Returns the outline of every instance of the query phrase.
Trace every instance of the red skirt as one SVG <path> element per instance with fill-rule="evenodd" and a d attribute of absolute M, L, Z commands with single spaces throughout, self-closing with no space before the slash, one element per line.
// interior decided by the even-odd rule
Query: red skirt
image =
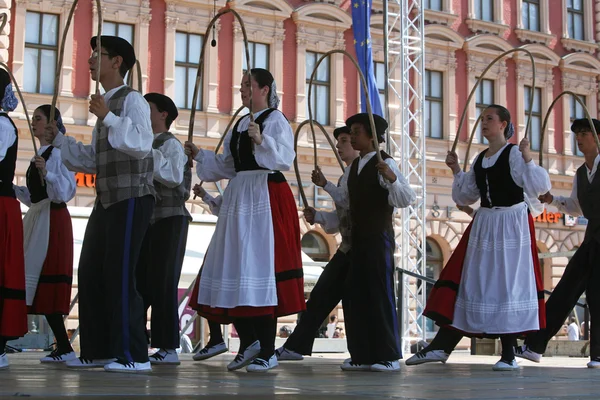
<path fill-rule="evenodd" d="M 48 250 L 41 272 L 33 303 L 28 309 L 28 314 L 57 314 L 68 315 L 71 299 L 71 294 L 73 270 L 73 235 L 71 217 L 66 207 L 64 208 L 50 210 L 50 220 Z"/>
<path fill-rule="evenodd" d="M 448 262 L 442 271 L 427 300 L 426 307 L 423 314 L 434 321 L 441 326 L 447 326 L 452 324 L 454 315 L 454 309 L 462 274 L 463 264 L 467 249 L 472 223 L 471 222 L 453 253 Z M 543 284 L 535 234 L 535 228 L 532 216 L 529 214 L 528 216 L 534 272 L 536 281 L 536 288 L 538 295 L 538 313 L 540 330 L 546 327 L 546 321 L 545 302 Z M 475 336 L 473 335 L 462 332 L 467 336 Z"/>
<path fill-rule="evenodd" d="M 0 336 L 9 339 L 21 337 L 27 333 L 27 310 L 25 294 L 24 251 L 23 240 L 23 228 L 20 204 L 16 199 L 0 195 Z"/>
<path fill-rule="evenodd" d="M 201 277 L 202 269 L 200 271 L 190 298 L 190 307 L 196 310 L 198 314 L 212 321 L 224 324 L 232 323 L 235 319 L 263 316 L 270 316 L 274 318 L 297 313 L 305 310 L 303 271 L 302 266 L 299 220 L 295 200 L 287 182 L 274 182 L 268 181 L 268 186 L 274 232 L 275 264 L 275 273 L 278 302 L 276 306 L 257 307 L 243 306 L 227 309 L 198 304 L 198 290 Z M 237 245 L 243 246 L 243 242 Z"/>

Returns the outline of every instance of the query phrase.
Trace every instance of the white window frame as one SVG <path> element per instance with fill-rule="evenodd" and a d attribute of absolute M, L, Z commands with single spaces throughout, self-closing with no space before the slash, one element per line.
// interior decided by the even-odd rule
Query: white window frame
<path fill-rule="evenodd" d="M 523 23 L 523 0 L 517 0 L 517 26 L 514 32 L 521 42 L 538 43 L 548 46 L 556 36 L 550 32 L 549 15 L 549 0 L 539 0 L 539 31 L 526 29 Z"/>
<path fill-rule="evenodd" d="M 328 90 L 327 119 L 327 123 L 319 119 L 319 110 L 321 105 L 316 103 L 317 101 L 316 92 L 314 89 L 311 94 L 312 98 L 315 102 L 315 107 L 312 114 L 313 118 L 325 126 L 331 126 L 331 95 L 332 77 L 331 58 L 322 61 L 318 68 L 323 68 L 326 62 L 328 65 L 328 80 L 326 84 L 325 81 L 318 81 L 316 74 L 313 83 L 313 89 L 318 86 L 326 86 Z M 309 55 L 315 59 L 315 64 L 320 59 L 323 54 L 307 50 L 305 53 L 305 61 Z M 306 90 L 307 102 L 308 100 L 308 85 L 311 77 L 307 74 L 305 78 L 306 80 Z M 306 113 L 309 115 L 307 109 Z"/>
<path fill-rule="evenodd" d="M 562 23 L 563 28 L 561 41 L 564 47 L 568 50 L 593 54 L 598 50 L 598 46 L 595 41 L 594 34 L 594 12 L 592 0 L 583 0 L 584 34 L 583 40 L 574 39 L 569 37 L 568 26 L 567 0 L 562 0 Z"/>
<path fill-rule="evenodd" d="M 193 70 L 198 71 L 198 60 L 187 60 L 187 62 L 177 61 L 175 58 L 175 71 L 178 67 L 182 67 L 186 68 L 186 71 L 191 68 Z M 203 101 L 204 95 L 204 84 L 203 86 L 204 77 L 202 77 L 198 102 L 196 111 L 203 111 L 204 107 Z M 180 34 L 186 35 L 186 47 L 189 43 L 189 35 L 196 35 L 201 37 L 203 43 L 206 39 L 203 34 L 180 31 L 176 31 L 175 35 Z M 178 110 L 191 110 L 192 104 L 186 104 L 186 108 L 178 105 Z M 176 98 L 176 85 L 174 88 L 173 102 Z M 186 86 L 186 102 L 189 94 L 188 92 L 189 86 Z M 186 49 L 186 57 L 189 57 L 188 47 Z M 193 74 L 194 77 L 193 82 L 195 86 L 196 74 Z M 193 101 L 193 92 L 192 94 L 192 103 Z"/>
<path fill-rule="evenodd" d="M 545 109 L 544 98 L 545 98 L 544 93 L 545 92 L 544 88 L 536 85 L 533 91 L 533 96 L 535 96 L 537 91 L 539 91 L 539 110 L 534 110 L 532 114 L 532 118 L 539 118 L 540 128 L 543 122 Z M 521 114 L 521 118 L 523 118 L 525 126 L 527 126 L 527 122 L 529 115 L 529 103 L 525 97 L 524 97 L 523 102 L 524 106 L 523 111 Z M 534 134 L 533 129 L 529 135 L 529 139 L 531 144 L 532 151 L 536 152 L 543 151 L 542 146 L 535 146 L 534 139 Z M 531 85 L 525 85 L 523 88 L 524 95 L 527 93 L 531 93 Z M 539 133 L 540 137 L 541 140 L 541 133 Z M 536 149 L 534 147 L 540 147 Z M 544 147 L 546 144 L 544 142 Z M 534 105 L 535 107 L 535 100 Z"/>
<path fill-rule="evenodd" d="M 425 107 L 427 107 L 427 101 L 433 101 L 437 103 L 441 103 L 441 115 L 439 116 L 442 121 L 444 120 L 445 108 L 444 101 L 447 96 L 446 95 L 444 88 L 445 75 L 444 71 L 440 71 L 426 68 L 425 73 L 424 80 L 428 78 L 428 75 L 432 73 L 439 73 L 441 76 L 441 85 L 440 89 L 441 93 L 441 97 L 435 97 L 424 94 L 425 102 Z M 431 135 L 431 131 L 430 126 L 424 126 L 425 134 L 424 136 L 429 139 L 443 140 L 445 135 L 447 135 L 447 132 L 444 132 L 444 125 L 442 125 L 440 137 L 435 137 Z"/>
<path fill-rule="evenodd" d="M 451 0 L 441 0 L 442 8 L 441 10 L 437 10 L 429 9 L 424 7 L 423 12 L 425 21 L 444 25 L 449 26 L 453 25 L 456 20 L 458 19 L 458 15 L 453 13 L 452 2 Z M 381 19 L 381 14 L 377 17 Z"/>
<path fill-rule="evenodd" d="M 503 1 L 499 0 L 492 0 L 493 20 L 491 21 L 479 20 L 476 14 L 475 2 L 480 0 L 468 0 L 468 12 L 466 22 L 472 32 L 477 33 L 489 33 L 501 36 L 511 27 L 505 24 L 503 12 Z"/>
<path fill-rule="evenodd" d="M 43 69 L 41 57 L 41 50 L 49 50 L 55 52 L 55 60 L 58 61 L 61 38 L 59 35 L 61 25 L 60 14 L 49 13 L 27 10 L 26 13 L 38 14 L 40 18 L 40 31 L 43 23 L 43 16 L 47 15 L 56 17 L 57 21 L 56 28 L 56 45 L 54 46 L 43 45 L 42 43 L 29 43 L 25 42 L 25 48 L 36 49 L 38 52 L 38 66 L 36 71 L 37 75 L 37 84 L 35 90 L 28 93 L 52 96 L 56 89 L 57 88 L 53 87 L 51 93 L 43 93 L 40 91 L 41 81 L 41 69 Z M 52 74 L 52 86 L 54 86 L 55 74 Z M 25 92 L 24 85 L 22 85 L 24 93 Z"/>

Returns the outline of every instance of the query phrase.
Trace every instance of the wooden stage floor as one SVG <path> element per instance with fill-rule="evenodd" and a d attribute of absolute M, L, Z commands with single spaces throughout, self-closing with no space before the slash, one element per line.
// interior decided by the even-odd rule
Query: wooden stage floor
<path fill-rule="evenodd" d="M 233 358 L 233 354 L 225 354 L 204 362 L 193 362 L 190 355 L 182 355 L 182 364 L 177 367 L 154 367 L 152 374 L 107 373 L 102 370 L 69 370 L 64 367 L 49 367 L 38 363 L 42 353 L 27 352 L 19 354 L 9 354 L 10 369 L 0 371 L 0 400 L 20 397 L 41 398 L 95 398 L 122 399 L 147 396 L 159 399 L 183 399 L 199 397 L 210 399 L 223 399 L 235 396 L 240 399 L 312 399 L 548 399 L 600 399 L 600 370 L 586 369 L 587 358 L 543 358 L 541 365 L 521 360 L 522 370 L 514 372 L 495 372 L 490 369 L 499 357 L 471 356 L 463 353 L 453 354 L 447 365 L 431 364 L 409 367 L 403 365 L 400 373 L 342 372 L 339 367 L 344 355 L 310 357 L 298 362 L 282 362 L 278 368 L 266 374 L 250 374 L 244 371 L 231 373 L 226 371 L 226 365 Z"/>

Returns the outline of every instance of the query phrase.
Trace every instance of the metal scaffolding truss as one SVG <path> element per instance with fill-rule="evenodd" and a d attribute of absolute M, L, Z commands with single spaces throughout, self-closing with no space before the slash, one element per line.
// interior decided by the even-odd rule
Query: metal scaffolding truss
<path fill-rule="evenodd" d="M 424 105 L 423 77 L 424 73 L 424 23 L 421 0 L 384 0 L 384 50 L 387 81 L 386 96 L 386 114 L 391 128 L 388 134 L 387 149 L 399 164 L 401 171 L 410 183 L 417 195 L 417 200 L 412 206 L 399 211 L 396 220 L 396 239 L 397 245 L 396 266 L 422 276 L 426 275 L 425 249 L 426 245 L 426 180 L 425 135 L 423 131 Z M 396 282 L 398 313 L 404 351 L 412 339 L 426 337 L 426 326 L 425 319 L 422 315 L 426 299 L 426 285 L 417 282 L 406 274 L 397 274 Z"/>

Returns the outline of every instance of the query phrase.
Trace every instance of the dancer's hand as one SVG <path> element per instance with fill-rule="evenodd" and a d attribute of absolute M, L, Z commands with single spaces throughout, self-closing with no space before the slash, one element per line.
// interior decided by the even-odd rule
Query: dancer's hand
<path fill-rule="evenodd" d="M 455 175 L 461 171 L 461 170 L 456 152 L 452 151 L 448 151 L 445 161 L 446 165 L 451 169 L 454 175 Z"/>
<path fill-rule="evenodd" d="M 34 162 L 37 169 L 41 172 L 43 177 L 46 177 L 47 174 L 46 163 L 43 157 L 39 156 L 35 156 L 34 158 Z"/>
<path fill-rule="evenodd" d="M 376 164 L 376 169 L 377 167 L 378 171 L 388 182 L 393 183 L 396 181 L 397 177 L 390 167 L 389 166 L 385 161 L 381 161 Z"/>
<path fill-rule="evenodd" d="M 317 169 L 313 170 L 311 176 L 312 182 L 316 185 L 320 187 L 324 187 L 327 183 L 327 180 L 321 170 L 318 166 Z"/>
<path fill-rule="evenodd" d="M 523 159 L 526 162 L 524 163 L 528 163 L 532 160 L 530 148 L 530 144 L 529 139 L 526 138 L 522 139 L 519 145 L 519 150 L 521 151 Z"/>
<path fill-rule="evenodd" d="M 249 137 L 253 140 L 255 144 L 259 145 L 261 144 L 263 140 L 259 125 L 258 124 L 254 122 L 250 122 L 249 125 L 248 129 L 248 133 Z"/>
<path fill-rule="evenodd" d="M 473 211 L 474 211 L 473 208 L 467 205 L 457 205 L 457 208 L 461 211 L 467 213 L 468 215 L 472 215 Z"/>
<path fill-rule="evenodd" d="M 195 196 L 203 197 L 206 195 L 206 191 L 201 185 L 197 184 L 195 184 L 193 188 L 193 192 Z"/>
<path fill-rule="evenodd" d="M 549 192 L 539 196 L 538 199 L 541 203 L 544 203 L 551 204 L 553 200 L 553 195 Z"/>
<path fill-rule="evenodd" d="M 304 217 L 307 222 L 312 225 L 314 225 L 315 221 L 316 211 L 314 208 L 310 207 L 306 207 L 304 210 Z"/>
<path fill-rule="evenodd" d="M 190 158 L 195 159 L 199 151 L 198 147 L 192 142 L 187 141 L 184 145 L 184 151 L 186 155 L 192 157 Z"/>
<path fill-rule="evenodd" d="M 89 111 L 98 117 L 102 121 L 110 111 L 106 105 L 103 95 L 98 93 L 93 95 L 92 94 L 89 104 Z"/>
<path fill-rule="evenodd" d="M 59 131 L 58 130 L 56 123 L 56 121 L 52 121 L 46 125 L 44 129 L 44 135 L 45 139 L 48 143 L 52 143 L 54 139 L 57 135 Z"/>

